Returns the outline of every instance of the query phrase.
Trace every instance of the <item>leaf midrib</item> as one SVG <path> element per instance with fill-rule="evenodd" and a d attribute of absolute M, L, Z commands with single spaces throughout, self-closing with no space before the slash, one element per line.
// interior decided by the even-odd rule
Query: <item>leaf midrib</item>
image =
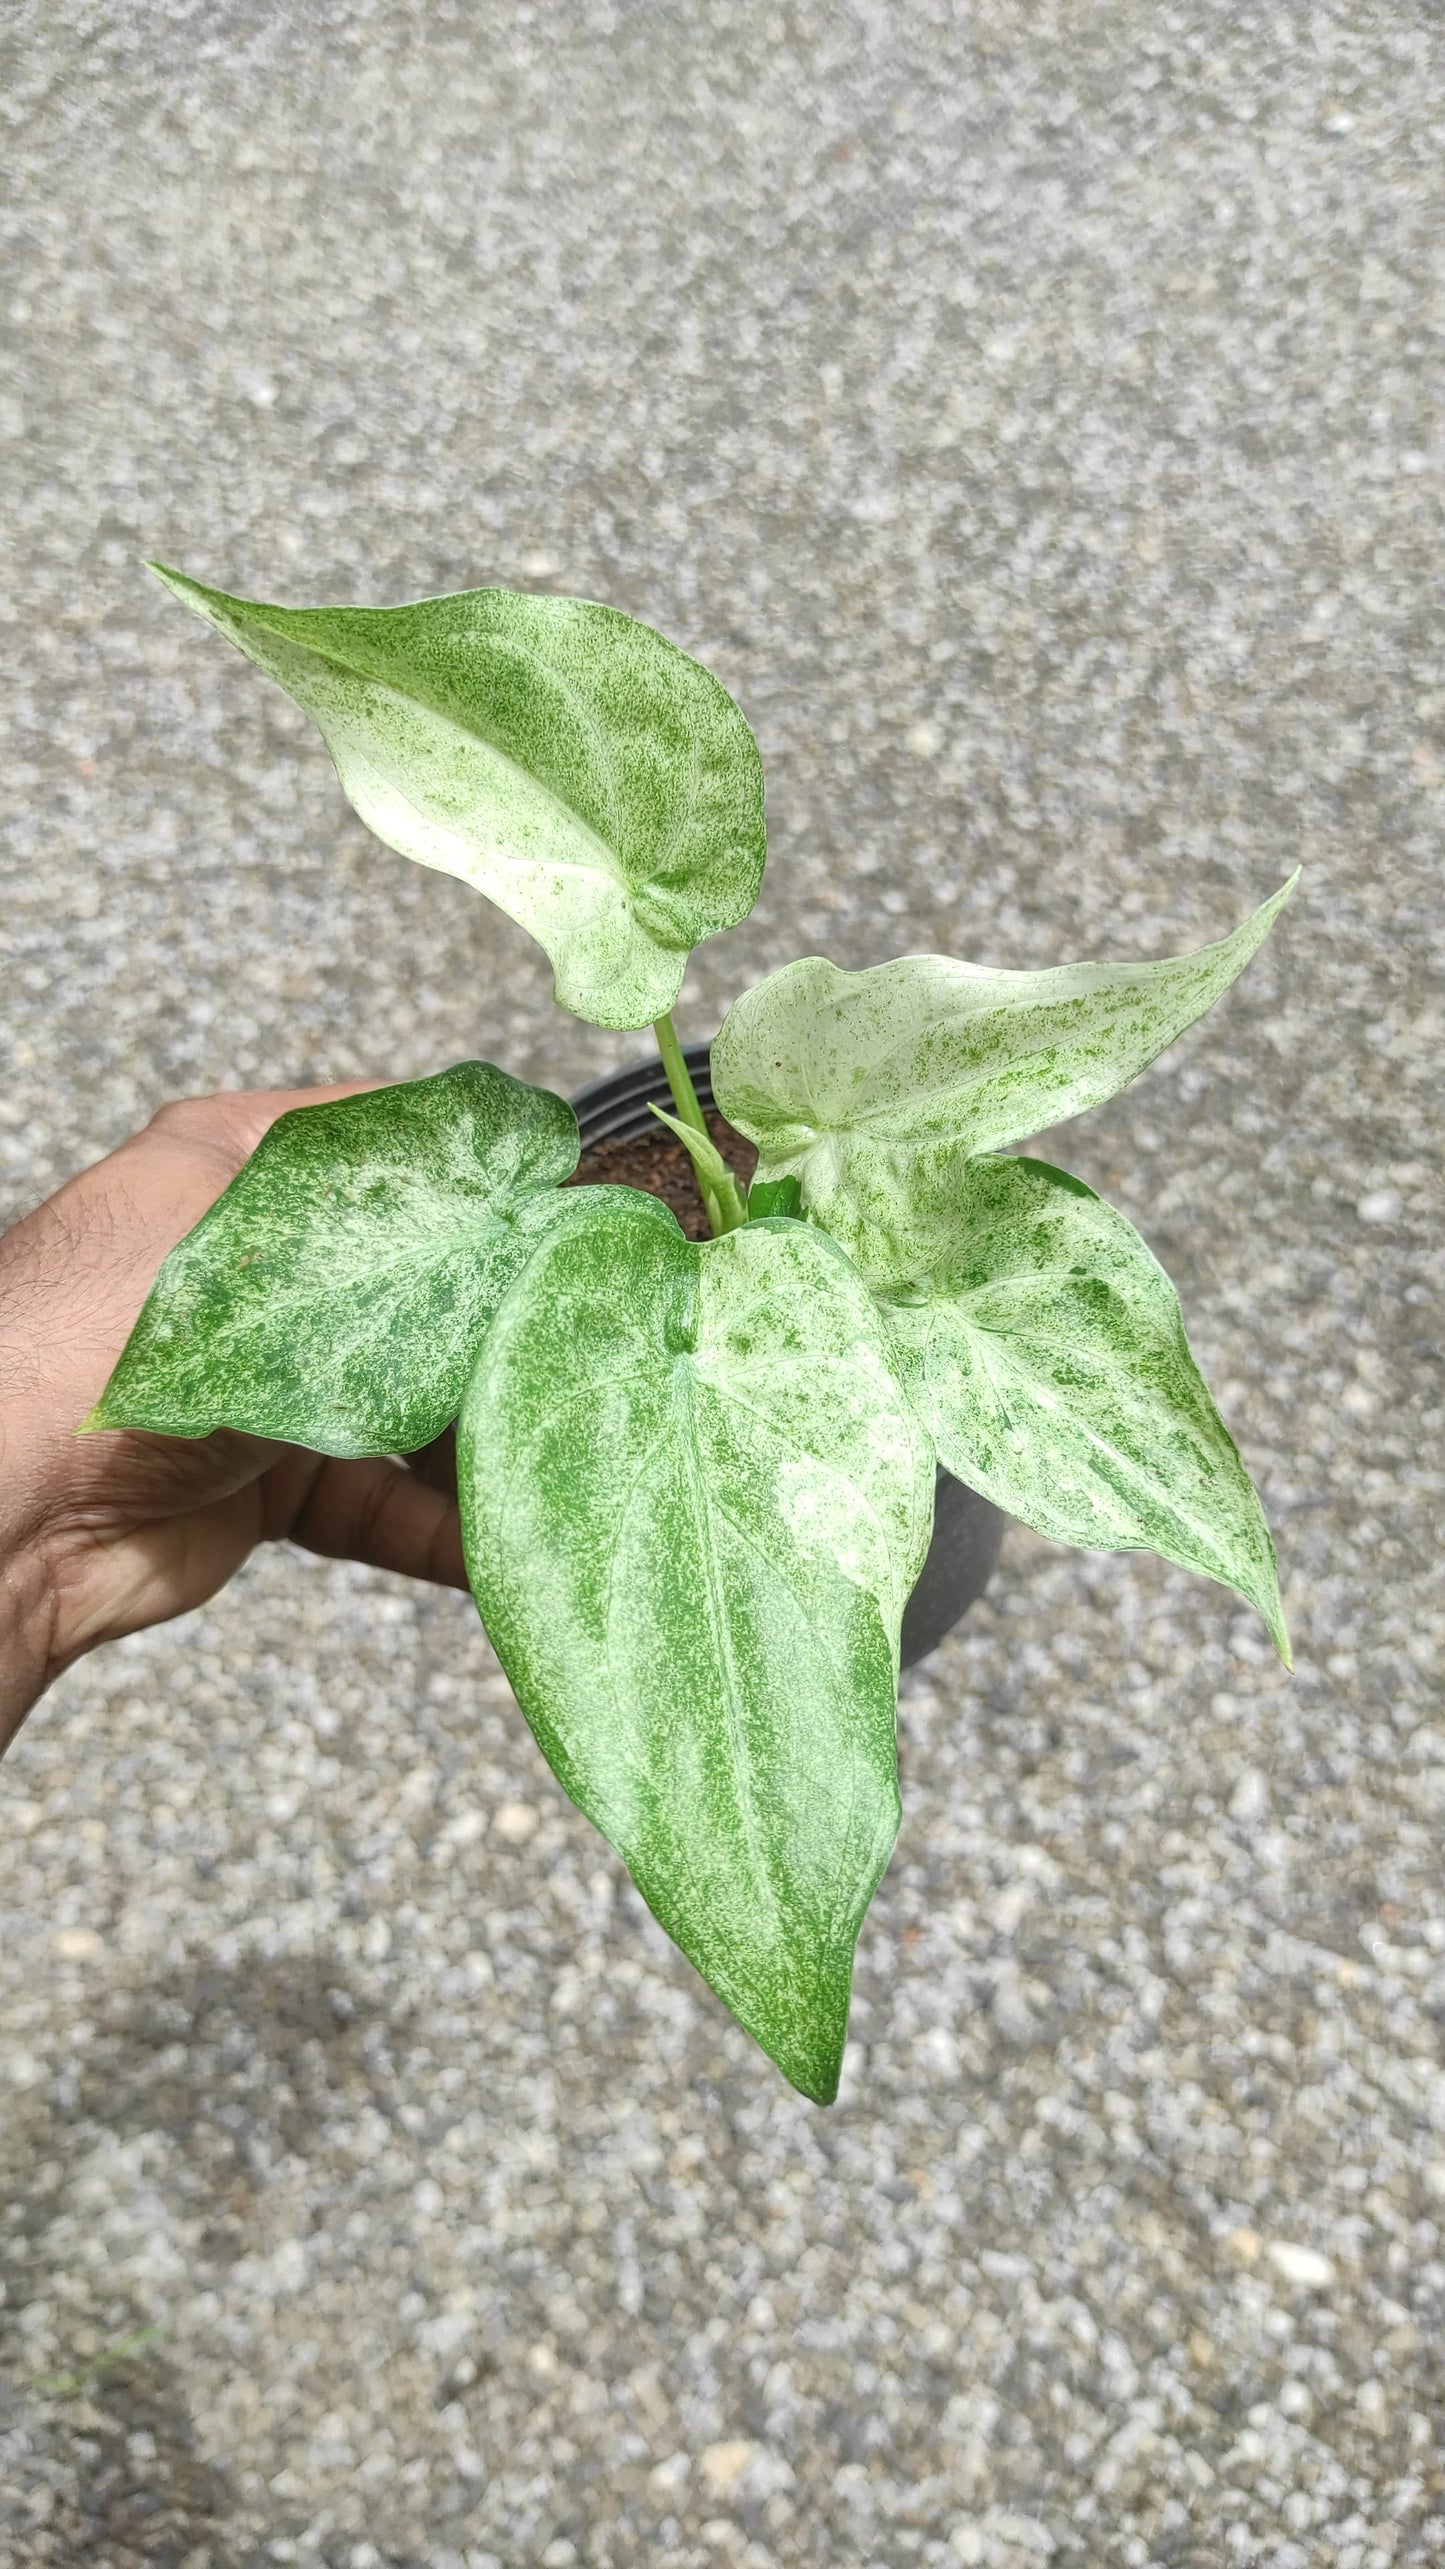
<path fill-rule="evenodd" d="M 963 1021 L 983 1023 L 992 1017 L 1016 1028 L 1019 1018 L 1083 1004 L 1090 993 L 1050 1000 L 1019 998 L 937 1019 L 903 1037 L 868 1071 L 867 1084 L 855 1102 L 850 1100 L 845 1121 L 815 1129 L 836 1131 L 846 1139 L 855 1131 L 873 1132 L 891 1116 L 916 1112 L 947 1113 L 956 1100 L 963 1117 L 981 1090 L 1036 1074 L 1040 1056 L 1055 1052 L 1074 1057 L 1085 1048 L 1071 1030 L 1063 1030 L 1055 1045 L 1003 1050 L 1001 1024 L 999 1058 L 982 1058 L 934 1085 L 914 1087 L 907 1098 L 881 1099 L 869 1093 L 907 1050 L 941 1029 Z M 923 1148 L 952 1139 L 967 1144 L 967 1132 L 961 1129 L 956 1135 L 905 1131 L 885 1137 L 903 1147 Z"/>
<path fill-rule="evenodd" d="M 404 1249 L 372 1261 L 364 1272 L 355 1271 L 338 1282 L 334 1272 L 313 1287 L 278 1288 L 274 1283 L 264 1286 L 264 1316 L 281 1315 L 313 1307 L 320 1298 L 332 1299 L 374 1279 L 383 1279 L 407 1266 L 429 1271 L 490 1232 L 508 1229 L 506 1214 L 490 1204 L 475 1221 L 435 1236 L 439 1245 L 429 1250 Z M 256 1325 L 255 1313 L 235 1312 L 233 1297 L 238 1287 L 232 1282 L 222 1287 L 214 1277 L 202 1279 L 206 1292 L 226 1291 L 227 1312 L 208 1339 L 208 1345 L 227 1345 L 237 1329 L 253 1331 Z M 540 1188 L 530 1191 L 541 1195 L 547 1191 Z M 518 1208 L 527 1199 L 517 1198 Z"/>
<path fill-rule="evenodd" d="M 757 1806 L 743 1718 L 740 1683 L 711 1526 L 711 1504 L 702 1465 L 695 1407 L 698 1378 L 693 1362 L 685 1359 L 674 1367 L 672 1410 L 678 1422 L 694 1516 L 698 1531 L 698 1552 L 706 1584 L 708 1612 L 715 1633 L 736 1792 L 751 1871 L 766 1884 L 776 1934 L 778 1903 L 769 1856 Z M 719 1504 L 719 1512 L 730 1525 L 732 1516 Z"/>
<path fill-rule="evenodd" d="M 502 861 L 526 871 L 565 871 L 591 876 L 600 872 L 630 894 L 638 894 L 620 847 L 614 849 L 570 802 L 515 759 L 483 730 L 463 723 L 421 695 L 412 694 L 329 643 L 324 647 L 271 623 L 263 609 L 250 609 L 267 634 L 303 655 L 372 686 L 394 703 L 421 711 L 463 741 L 485 747 L 509 772 L 565 819 L 598 852 L 599 864 L 566 859 L 542 861 L 500 853 Z M 567 677 L 538 653 L 507 638 L 489 641 L 539 669 L 566 697 L 608 773 L 615 798 L 617 765 L 610 747 L 600 735 L 594 717 Z"/>
<path fill-rule="evenodd" d="M 1041 1405 L 1037 1381 L 1014 1359 L 1005 1337 L 964 1321 L 961 1325 L 978 1350 L 985 1372 L 1020 1384 Z M 1098 1431 L 1086 1417 L 1056 1396 L 1055 1406 L 1070 1428 L 1092 1447 L 1118 1464 L 1126 1473 L 1149 1490 L 1144 1466 Z M 1201 1557 L 1218 1561 L 1218 1536 L 1203 1525 L 1189 1506 L 1165 1494 L 1155 1500 L 1207 1550 Z M 1147 1544 L 1131 1548 L 1150 1548 Z"/>
<path fill-rule="evenodd" d="M 870 1093 L 913 1047 L 942 1031 L 992 1017 L 1015 1022 L 1023 1014 L 1081 1007 L 1102 995 L 1116 996 L 1121 1008 L 1137 1015 L 1161 979 L 1180 963 L 1197 964 L 1217 950 L 1206 947 L 1185 958 L 1163 958 L 1131 965 L 1093 964 L 1057 966 L 1039 973 L 993 970 L 943 958 L 988 985 L 971 1005 L 964 991 L 914 1024 L 868 1064 L 865 1078 L 841 1121 L 819 1118 L 809 1113 L 810 1128 L 819 1134 L 836 1133 L 846 1138 L 853 1130 L 871 1131 L 892 1112 L 906 1111 L 907 1102 L 879 1100 Z M 996 1067 L 983 1066 L 970 1078 L 912 1092 L 934 1102 L 969 1094 L 998 1075 Z M 888 1137 L 905 1146 L 926 1147 L 928 1141 L 903 1134 Z M 1101 979 L 1080 988 L 1075 977 L 1096 972 Z M 1021 1075 L 1030 1065 L 1031 1055 L 1015 1056 Z M 1056 978 L 1059 985 L 1052 993 L 1041 990 L 1039 984 Z M 803 1120 L 794 1114 L 786 1120 L 795 1124 Z M 1118 975 L 1113 991 L 1107 986 Z"/>

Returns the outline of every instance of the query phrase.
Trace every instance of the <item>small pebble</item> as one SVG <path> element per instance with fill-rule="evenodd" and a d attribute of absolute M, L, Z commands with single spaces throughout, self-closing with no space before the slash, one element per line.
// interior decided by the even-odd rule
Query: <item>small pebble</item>
<path fill-rule="evenodd" d="M 538 1813 L 532 1806 L 521 1802 L 508 1802 L 497 1808 L 492 1825 L 495 1833 L 509 1843 L 521 1845 L 532 1836 L 538 1826 Z"/>
<path fill-rule="evenodd" d="M 720 2441 L 705 2448 L 699 2456 L 700 2469 L 708 2488 L 714 2496 L 725 2497 L 733 2493 L 755 2459 L 757 2449 L 751 2441 L 740 2440 Z"/>
<path fill-rule="evenodd" d="M 1290 2283 L 1303 2289 L 1324 2290 L 1335 2280 L 1335 2267 L 1329 2258 L 1308 2246 L 1288 2241 L 1272 2241 L 1267 2252 L 1271 2263 Z"/>
<path fill-rule="evenodd" d="M 1236 1782 L 1230 1796 L 1228 1807 L 1230 1817 L 1240 1823 L 1249 1824 L 1261 1819 L 1271 1806 L 1268 1781 L 1260 1770 L 1251 1768 L 1244 1771 Z"/>

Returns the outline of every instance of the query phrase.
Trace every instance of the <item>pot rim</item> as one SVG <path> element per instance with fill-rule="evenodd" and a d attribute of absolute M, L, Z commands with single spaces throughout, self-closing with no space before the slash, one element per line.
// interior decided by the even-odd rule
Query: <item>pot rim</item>
<path fill-rule="evenodd" d="M 660 1055 L 653 1055 L 591 1079 L 573 1093 L 570 1100 L 581 1129 L 584 1147 L 606 1140 L 634 1138 L 657 1127 L 649 1111 L 649 1100 L 670 1100 L 669 1082 Z M 701 1106 L 713 1106 L 710 1042 L 685 1044 L 682 1052 Z"/>

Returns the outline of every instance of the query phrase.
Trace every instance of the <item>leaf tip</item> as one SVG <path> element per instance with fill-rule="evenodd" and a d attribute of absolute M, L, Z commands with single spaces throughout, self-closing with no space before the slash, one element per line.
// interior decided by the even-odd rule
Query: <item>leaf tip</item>
<path fill-rule="evenodd" d="M 795 2081 L 798 2091 L 811 2103 L 821 2109 L 826 2109 L 837 2103 L 842 2061 L 828 2074 L 823 2074 L 811 2081 L 803 2079 Z"/>
<path fill-rule="evenodd" d="M 1272 1580 L 1263 1583 L 1248 1594 L 1262 1616 L 1283 1666 L 1292 1673 L 1294 1666 L 1293 1651 L 1276 1574 Z"/>
<path fill-rule="evenodd" d="M 812 2105 L 825 2109 L 837 2102 L 842 2067 L 843 2047 L 841 2040 L 836 2049 L 822 2052 L 811 2046 L 801 2052 L 790 2042 L 775 2043 L 753 2026 L 745 2027 L 755 2035 L 766 2055 L 794 2091 Z"/>
<path fill-rule="evenodd" d="M 805 2010 L 803 2016 L 782 2024 L 770 2010 L 758 2015 L 727 2000 L 736 2015 L 791 2087 L 810 2103 L 824 2109 L 837 2102 L 846 2045 L 849 1982 L 851 1978 L 851 1953 L 842 1991 L 834 1990 L 819 2009 Z"/>
<path fill-rule="evenodd" d="M 146 557 L 144 565 L 172 595 L 207 620 L 214 621 L 213 604 L 221 593 L 212 591 L 179 570 L 157 559 Z"/>

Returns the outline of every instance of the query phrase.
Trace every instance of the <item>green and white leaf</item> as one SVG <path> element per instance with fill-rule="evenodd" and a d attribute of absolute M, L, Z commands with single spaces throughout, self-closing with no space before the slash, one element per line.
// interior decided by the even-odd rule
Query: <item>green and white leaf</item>
<path fill-rule="evenodd" d="M 1081 964 L 1032 973 L 991 970 L 941 957 L 912 957 L 851 973 L 814 957 L 787 966 L 749 991 L 731 1008 L 712 1050 L 713 1089 L 721 1113 L 760 1148 L 758 1175 L 766 1182 L 796 1173 L 808 1213 L 844 1243 L 874 1281 L 885 1283 L 914 1262 L 906 1220 L 916 1166 L 932 1154 L 996 1149 L 1092 1107 L 1124 1087 L 1215 1002 L 1255 952 L 1298 879 L 1297 874 L 1227 939 L 1180 958 L 1143 964 Z"/>
<path fill-rule="evenodd" d="M 557 1192 L 579 1158 L 577 1118 L 563 1099 L 476 1061 L 428 1078 L 286 1113 L 274 1125 L 216 1203 L 166 1260 L 89 1425 L 197 1437 L 221 1425 L 343 1456 L 417 1451 L 455 1418 L 479 1342 L 498 1302 L 548 1224 L 573 1216 L 583 1191 Z"/>
<path fill-rule="evenodd" d="M 1037 1160 L 958 1154 L 952 1166 L 915 1181 L 908 1226 L 923 1251 L 915 1275 L 882 1298 L 900 1369 L 944 1466 L 1012 1514 L 1053 1539 L 1098 1548 L 1146 1548 L 1227 1584 L 1256 1606 L 1289 1661 L 1273 1548 L 1258 1497 L 1191 1355 L 1174 1287 L 1130 1223 L 1077 1180 Z"/>
<path fill-rule="evenodd" d="M 647 625 L 593 601 L 484 588 L 391 608 L 287 608 L 235 598 L 155 563 L 163 582 L 283 686 L 321 728 L 343 787 L 363 820 L 392 848 L 481 890 L 541 942 L 554 967 L 556 998 L 579 1016 L 609 1028 L 639 1028 L 671 1009 L 691 946 L 745 917 L 757 897 L 765 850 L 760 756 L 742 712 L 710 673 Z"/>
<path fill-rule="evenodd" d="M 458 1478 L 470 1579 L 488 1632 L 534 1732 L 565 1789 L 617 1848 L 658 1920 L 795 2085 L 821 2103 L 836 2092 L 857 1933 L 897 1832 L 895 1706 L 900 1614 L 927 1550 L 934 1474 L 933 1454 L 893 1373 L 881 1318 L 851 1264 L 823 1235 L 796 1222 L 756 1223 L 697 1245 L 625 1199 L 545 1240 L 497 1313 L 467 1392 L 458 1433 Z"/>

